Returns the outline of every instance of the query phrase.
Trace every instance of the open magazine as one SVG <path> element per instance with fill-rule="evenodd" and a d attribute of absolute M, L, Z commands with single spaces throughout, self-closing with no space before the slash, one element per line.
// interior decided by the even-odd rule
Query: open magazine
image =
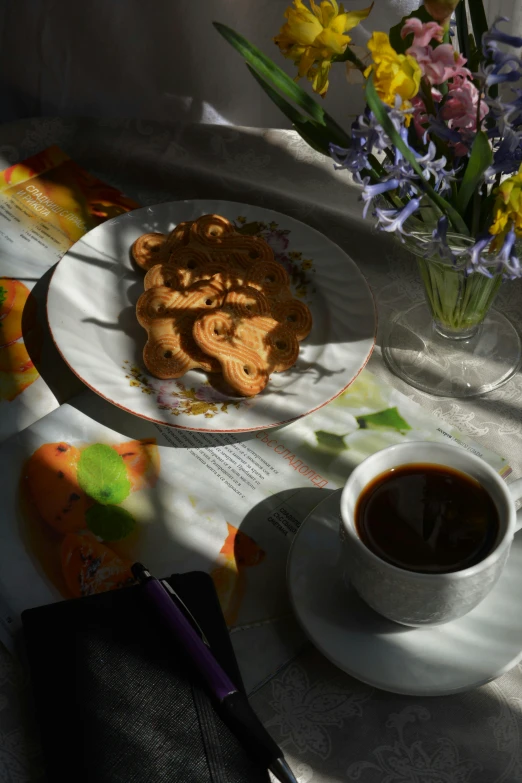
<path fill-rule="evenodd" d="M 253 674 L 246 687 L 293 653 L 292 647 L 303 639 L 295 634 L 283 644 L 280 629 L 292 615 L 287 595 L 285 577 L 286 559 L 293 538 L 308 513 L 331 491 L 342 487 L 351 470 L 365 457 L 390 444 L 411 440 L 447 441 L 480 455 L 504 477 L 511 471 L 503 458 L 485 450 L 365 370 L 341 396 L 316 412 L 282 428 L 242 434 L 208 434 L 155 425 L 122 411 L 87 391 L 6 441 L 1 448 L 0 492 L 3 502 L 3 523 L 0 529 L 0 595 L 3 604 L 0 625 L 3 640 L 9 645 L 12 632 L 19 628 L 20 613 L 28 607 L 125 586 L 131 582 L 130 564 L 140 560 L 158 577 L 201 568 L 212 575 L 243 670 L 250 666 Z M 239 629 L 252 632 L 248 645 Z"/>
<path fill-rule="evenodd" d="M 33 290 L 43 276 L 83 234 L 108 219 L 137 207 L 136 203 L 82 169 L 57 147 L 51 147 L 0 173 L 0 440 L 23 428 L 49 412 L 59 404 L 37 369 L 42 348 L 42 323 L 46 314 L 36 304 L 38 298 Z"/>

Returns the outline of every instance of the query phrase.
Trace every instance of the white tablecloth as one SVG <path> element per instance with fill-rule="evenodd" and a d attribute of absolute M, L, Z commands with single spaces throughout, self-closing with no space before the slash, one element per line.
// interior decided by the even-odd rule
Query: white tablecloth
<path fill-rule="evenodd" d="M 146 205 L 172 199 L 223 198 L 274 208 L 311 224 L 345 249 L 361 267 L 376 295 L 381 326 L 392 313 L 423 297 L 414 263 L 361 219 L 357 193 L 344 173 L 335 173 L 330 162 L 310 151 L 293 132 L 202 125 L 180 128 L 131 120 L 38 119 L 20 121 L 0 128 L 0 166 L 4 167 L 54 143 L 61 145 L 77 162 Z M 333 783 L 356 780 L 366 783 L 522 783 L 522 664 L 492 684 L 463 695 L 431 699 L 396 696 L 367 687 L 333 667 L 309 645 L 252 696 L 253 705 L 287 755 L 301 783 Z M 456 401 L 420 394 L 391 375 L 382 363 L 378 346 L 369 367 L 435 414 L 458 426 L 475 440 L 504 455 L 510 461 L 516 478 L 522 476 L 522 373 L 496 392 L 479 399 Z M 38 741 L 31 720 L 28 686 L 21 668 L 0 649 L 0 782 L 5 783 L 36 783 L 42 775 Z M 510 283 L 500 292 L 499 305 L 522 330 L 522 283 Z M 47 368 L 63 398 L 74 392 L 75 382 L 57 366 Z"/>

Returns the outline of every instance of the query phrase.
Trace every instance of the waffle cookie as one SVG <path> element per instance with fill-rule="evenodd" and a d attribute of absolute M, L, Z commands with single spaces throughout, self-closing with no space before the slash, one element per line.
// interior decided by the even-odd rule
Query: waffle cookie
<path fill-rule="evenodd" d="M 168 258 L 169 263 L 173 263 L 184 256 L 188 251 L 193 250 L 205 255 L 208 263 L 224 260 L 245 269 L 250 268 L 254 262 L 269 261 L 274 261 L 274 255 L 268 243 L 260 237 L 254 236 L 245 236 L 237 232 L 232 223 L 224 218 L 216 215 L 205 215 L 192 222 L 183 232 L 183 242 L 171 247 L 170 238 L 174 232 L 167 238 L 170 254 Z"/>
<path fill-rule="evenodd" d="M 271 314 L 274 319 L 286 325 L 295 335 L 298 341 L 304 340 L 308 335 L 312 328 L 312 317 L 309 308 L 302 302 L 293 298 L 273 303 L 271 307 Z"/>
<path fill-rule="evenodd" d="M 299 350 L 298 342 L 294 331 L 285 324 L 271 318 L 269 301 L 263 294 L 255 289 L 245 287 L 227 293 L 222 306 L 197 318 L 194 322 L 193 333 L 195 341 L 204 353 L 218 360 L 226 383 L 241 395 L 250 397 L 260 393 L 267 385 L 271 372 L 286 370 L 296 362 Z"/>
<path fill-rule="evenodd" d="M 144 292 L 139 298 L 136 309 L 138 322 L 147 331 L 148 337 L 143 353 L 143 358 L 146 368 L 156 377 L 162 379 L 179 378 L 191 369 L 200 368 L 208 372 L 216 372 L 220 370 L 220 366 L 216 359 L 204 353 L 195 342 L 192 334 L 194 321 L 201 314 L 220 306 L 224 298 L 224 290 L 214 282 L 201 281 L 186 291 L 174 291 L 166 287 L 157 287 Z"/>
<path fill-rule="evenodd" d="M 153 232 L 142 235 L 134 242 L 131 249 L 131 253 L 137 265 L 144 270 L 148 270 L 153 266 L 168 259 L 170 253 L 177 248 L 187 244 L 189 240 L 189 232 L 193 222 L 184 222 L 177 225 L 168 235 L 157 232 Z"/>
<path fill-rule="evenodd" d="M 144 285 L 145 290 L 160 285 L 166 285 L 170 287 L 182 289 L 187 288 L 197 281 L 218 277 L 228 289 L 242 285 L 245 277 L 245 271 L 237 265 L 223 257 L 215 261 L 209 260 L 206 254 L 191 248 L 184 248 L 184 252 L 178 253 L 175 258 L 166 263 L 156 265 L 149 270 L 145 276 Z"/>
<path fill-rule="evenodd" d="M 134 260 L 139 267 L 145 270 L 149 269 L 160 262 L 164 255 L 164 250 L 167 239 L 166 235 L 154 232 L 145 234 L 139 237 L 133 244 L 131 249 L 131 253 Z"/>
<path fill-rule="evenodd" d="M 265 388 L 271 373 L 287 370 L 297 361 L 299 342 L 309 334 L 312 324 L 310 311 L 303 303 L 293 298 L 287 271 L 275 260 L 270 246 L 260 237 L 240 235 L 228 220 L 218 215 L 205 215 L 192 222 L 181 223 L 168 235 L 146 234 L 133 244 L 133 256 L 145 270 L 144 291 L 137 304 L 137 319 L 149 335 L 143 354 L 145 365 L 151 374 L 161 379 L 178 378 L 190 369 L 199 368 L 211 373 L 222 373 L 221 381 L 241 396 L 254 396 Z"/>

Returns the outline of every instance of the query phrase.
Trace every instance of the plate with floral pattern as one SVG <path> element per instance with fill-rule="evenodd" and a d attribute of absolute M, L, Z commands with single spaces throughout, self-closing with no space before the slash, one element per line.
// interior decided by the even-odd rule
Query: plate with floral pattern
<path fill-rule="evenodd" d="M 79 240 L 60 261 L 50 283 L 47 306 L 51 334 L 64 360 L 87 386 L 115 405 L 154 423 L 193 430 L 216 432 L 254 431 L 285 424 L 316 410 L 344 392 L 366 364 L 375 345 L 376 317 L 372 293 L 356 265 L 340 248 L 316 230 L 288 216 L 263 208 L 225 201 L 195 200 L 165 203 L 129 212 L 102 224 Z M 148 232 L 168 233 L 179 223 L 212 213 L 227 217 L 241 233 L 261 236 L 269 243 L 278 262 L 288 270 L 294 294 L 310 307 L 313 319 L 312 333 L 301 343 L 297 364 L 283 373 L 273 373 L 263 393 L 251 398 L 227 396 L 212 385 L 212 376 L 194 369 L 178 380 L 159 380 L 148 373 L 141 358 L 147 335 L 135 318 L 135 305 L 143 289 L 143 274 L 131 260 L 130 249 L 136 237 Z"/>

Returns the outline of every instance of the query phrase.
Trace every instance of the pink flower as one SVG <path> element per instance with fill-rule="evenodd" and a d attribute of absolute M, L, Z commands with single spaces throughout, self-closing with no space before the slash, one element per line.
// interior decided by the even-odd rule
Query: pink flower
<path fill-rule="evenodd" d="M 441 117 L 447 124 L 450 129 L 472 131 L 476 130 L 477 120 L 477 106 L 480 94 L 474 84 L 468 79 L 460 76 L 453 79 L 449 86 L 449 91 L 441 111 Z M 484 118 L 488 112 L 488 105 L 481 99 L 480 106 L 480 121 Z"/>
<path fill-rule="evenodd" d="M 416 95 L 411 101 L 413 109 L 413 120 L 415 129 L 419 138 L 424 141 L 430 138 L 427 132 L 427 127 L 429 123 L 429 116 L 423 99 L 420 95 Z M 442 99 L 442 94 L 435 88 L 431 88 L 431 94 L 435 105 L 439 104 Z"/>
<path fill-rule="evenodd" d="M 414 37 L 412 46 L 407 49 L 406 53 L 414 57 L 420 65 L 423 76 L 430 85 L 443 84 L 449 79 L 459 75 L 471 77 L 469 70 L 464 68 L 466 61 L 464 57 L 454 50 L 451 44 L 442 44 L 433 49 L 429 43 L 434 40 L 440 43 L 443 39 L 443 28 L 435 22 L 423 23 L 418 18 L 411 18 L 406 21 L 401 31 L 401 35 L 404 39 L 408 34 L 412 33 Z"/>
<path fill-rule="evenodd" d="M 404 38 L 412 32 L 414 36 L 413 47 L 426 47 L 434 39 L 441 43 L 443 39 L 443 28 L 436 22 L 422 23 L 420 19 L 413 17 L 406 21 L 401 30 L 401 37 Z"/>
<path fill-rule="evenodd" d="M 415 58 L 419 64 L 423 76 L 429 84 L 434 85 L 445 83 L 449 79 L 458 76 L 471 76 L 470 71 L 463 67 L 466 62 L 466 58 L 456 52 L 450 44 L 442 44 L 434 49 L 430 46 L 421 47 L 414 44 L 405 52 Z"/>
<path fill-rule="evenodd" d="M 477 108 L 480 93 L 472 82 L 467 78 L 460 76 L 453 79 L 449 86 L 449 90 L 440 114 L 441 118 L 446 122 L 449 128 L 461 132 L 462 141 L 450 145 L 454 147 L 456 155 L 461 156 L 467 154 L 477 127 Z M 480 100 L 480 120 L 482 121 L 488 112 L 488 107 L 484 100 Z"/>
<path fill-rule="evenodd" d="M 416 132 L 419 138 L 423 139 L 427 131 L 427 127 L 429 119 L 424 102 L 421 97 L 418 95 L 411 99 L 411 103 L 413 108 L 413 121 Z"/>

